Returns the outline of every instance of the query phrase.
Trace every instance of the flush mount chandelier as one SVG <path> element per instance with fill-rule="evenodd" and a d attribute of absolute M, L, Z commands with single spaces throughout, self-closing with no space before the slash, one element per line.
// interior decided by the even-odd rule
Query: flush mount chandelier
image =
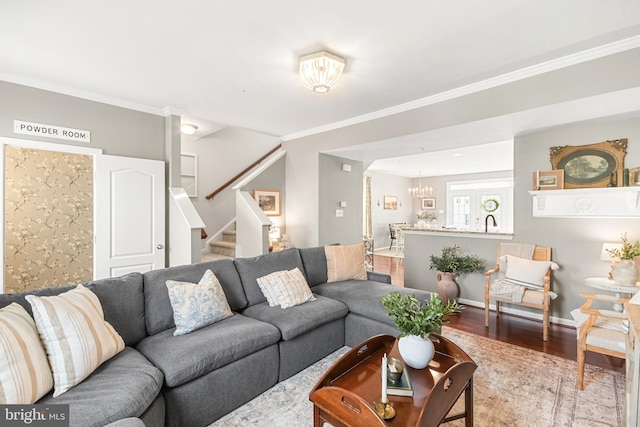
<path fill-rule="evenodd" d="M 181 132 L 186 135 L 194 135 L 198 128 L 196 125 L 187 123 L 183 123 L 182 125 L 181 123 Z"/>
<path fill-rule="evenodd" d="M 324 51 L 304 56 L 300 58 L 300 64 L 299 68 L 301 81 L 304 86 L 318 93 L 326 93 L 332 88 L 336 86 L 339 79 L 344 69 L 345 63 L 344 59 L 328 52 Z"/>

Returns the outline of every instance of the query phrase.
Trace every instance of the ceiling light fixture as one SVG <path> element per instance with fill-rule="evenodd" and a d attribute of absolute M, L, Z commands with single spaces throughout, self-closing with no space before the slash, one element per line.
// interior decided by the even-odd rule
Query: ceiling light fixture
<path fill-rule="evenodd" d="M 418 187 L 412 187 L 408 189 L 409 192 L 413 198 L 423 198 L 431 196 L 433 193 L 433 188 L 431 187 L 422 187 L 421 171 L 419 171 L 419 183 Z"/>
<path fill-rule="evenodd" d="M 331 88 L 335 87 L 344 69 L 345 63 L 344 59 L 328 52 L 324 51 L 301 57 L 299 69 L 301 81 L 304 86 L 318 93 L 323 93 L 328 92 Z"/>
<path fill-rule="evenodd" d="M 181 132 L 186 135 L 194 135 L 198 128 L 199 127 L 193 124 L 192 124 L 184 123 L 186 124 L 181 124 Z"/>

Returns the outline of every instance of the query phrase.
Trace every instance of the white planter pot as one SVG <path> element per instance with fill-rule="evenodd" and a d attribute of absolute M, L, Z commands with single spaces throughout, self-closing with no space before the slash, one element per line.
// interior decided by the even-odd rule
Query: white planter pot
<path fill-rule="evenodd" d="M 398 342 L 398 349 L 403 359 L 407 365 L 415 369 L 423 369 L 429 364 L 433 357 L 435 352 L 434 345 L 428 336 L 424 339 L 414 335 L 408 335 L 400 338 Z"/>
<path fill-rule="evenodd" d="M 631 260 L 624 260 L 614 265 L 612 272 L 613 277 L 615 284 L 625 286 L 635 286 L 638 280 L 638 271 L 636 267 L 635 262 Z"/>

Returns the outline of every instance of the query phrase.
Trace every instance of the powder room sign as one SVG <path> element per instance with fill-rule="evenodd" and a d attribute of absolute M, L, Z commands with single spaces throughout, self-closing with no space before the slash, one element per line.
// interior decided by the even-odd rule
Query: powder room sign
<path fill-rule="evenodd" d="M 22 121 L 18 120 L 14 120 L 14 133 L 60 139 L 91 143 L 91 135 L 90 131 L 56 126 L 44 124 Z"/>

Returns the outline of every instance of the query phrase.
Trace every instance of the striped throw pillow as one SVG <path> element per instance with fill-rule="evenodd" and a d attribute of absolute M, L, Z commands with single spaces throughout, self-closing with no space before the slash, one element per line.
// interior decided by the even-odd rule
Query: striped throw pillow
<path fill-rule="evenodd" d="M 367 280 L 367 275 L 364 262 L 364 243 L 354 244 L 356 245 L 341 246 L 335 245 L 325 246 L 325 253 L 327 261 L 327 269 L 328 283 L 333 282 L 347 280 Z"/>
<path fill-rule="evenodd" d="M 32 295 L 26 296 L 27 301 L 31 304 L 37 329 L 44 344 L 53 373 L 54 383 L 54 397 L 57 397 L 82 381 L 103 363 L 124 349 L 124 341 L 111 325 L 105 321 L 100 301 L 94 293 L 83 286 L 79 284 L 76 288 L 56 296 L 39 297 Z"/>
<path fill-rule="evenodd" d="M 34 321 L 25 309 L 16 302 L 0 309 L 0 404 L 32 404 L 39 399 L 53 388 L 53 379 L 45 351 L 38 335 Z"/>
<path fill-rule="evenodd" d="M 315 300 L 316 299 L 311 291 L 305 277 L 298 267 L 291 270 L 278 271 L 257 279 L 259 286 L 269 301 L 270 296 L 274 301 L 274 305 L 270 304 L 272 306 L 279 306 L 284 309 Z"/>

